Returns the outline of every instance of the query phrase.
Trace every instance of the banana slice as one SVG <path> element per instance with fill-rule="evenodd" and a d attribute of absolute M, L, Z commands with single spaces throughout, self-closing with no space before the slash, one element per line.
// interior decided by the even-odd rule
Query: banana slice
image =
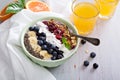
<path fill-rule="evenodd" d="M 36 37 L 36 33 L 33 31 L 28 31 L 27 33 L 29 37 Z"/>
<path fill-rule="evenodd" d="M 35 51 L 37 52 L 37 53 L 41 51 L 41 48 L 38 44 Z"/>
<path fill-rule="evenodd" d="M 41 47 L 38 45 L 37 45 L 33 48 L 36 53 L 39 53 L 41 51 Z"/>
<path fill-rule="evenodd" d="M 40 53 L 40 55 L 44 57 L 45 58 L 42 58 L 46 60 L 51 58 L 53 56 L 51 55 L 45 50 L 41 50 Z"/>
<path fill-rule="evenodd" d="M 31 45 L 37 45 L 37 38 L 35 37 L 29 37 L 28 39 Z"/>

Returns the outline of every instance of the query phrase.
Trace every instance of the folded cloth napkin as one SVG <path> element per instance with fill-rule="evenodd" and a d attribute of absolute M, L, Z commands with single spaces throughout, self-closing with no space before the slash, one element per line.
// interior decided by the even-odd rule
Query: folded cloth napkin
<path fill-rule="evenodd" d="M 41 15 L 41 13 L 34 13 L 27 10 L 22 10 L 22 11 L 16 14 L 10 19 L 6 21 L 1 24 L 0 25 L 0 80 L 56 80 L 54 76 L 47 70 L 39 65 L 36 64 L 32 62 L 27 58 L 23 52 L 23 51 L 20 45 L 20 35 L 22 30 L 26 25 L 34 20 L 35 20 L 44 15 Z M 53 12 L 59 13 L 63 15 L 67 18 L 69 18 L 70 10 L 69 6 L 70 8 L 71 2 L 73 0 L 59 0 L 61 1 L 55 0 L 43 0 L 41 1 L 45 1 L 50 7 Z"/>
<path fill-rule="evenodd" d="M 20 35 L 23 28 L 29 23 L 33 20 L 34 20 L 39 17 L 42 16 L 38 13 L 33 13 L 27 10 L 22 10 L 22 11 L 15 15 L 10 19 L 6 21 L 0 25 L 0 80 L 56 80 L 52 74 L 47 70 L 39 65 L 36 64 L 31 61 L 27 58 L 23 52 L 23 51 L 20 44 Z M 35 17 L 30 17 L 30 16 L 34 16 Z"/>

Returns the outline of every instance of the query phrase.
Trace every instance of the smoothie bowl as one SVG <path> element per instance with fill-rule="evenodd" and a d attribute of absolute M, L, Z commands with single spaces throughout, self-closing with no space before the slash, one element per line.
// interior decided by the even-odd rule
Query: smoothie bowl
<path fill-rule="evenodd" d="M 60 65 L 70 58 L 77 50 L 79 45 L 80 39 L 79 39 L 71 34 L 71 32 L 78 34 L 78 33 L 75 27 L 68 21 L 63 18 L 59 17 L 56 17 L 50 16 L 48 17 L 42 17 L 39 19 L 26 26 L 22 33 L 21 37 L 21 41 L 22 47 L 26 55 L 34 62 L 41 65 L 41 66 L 50 67 L 55 67 Z"/>

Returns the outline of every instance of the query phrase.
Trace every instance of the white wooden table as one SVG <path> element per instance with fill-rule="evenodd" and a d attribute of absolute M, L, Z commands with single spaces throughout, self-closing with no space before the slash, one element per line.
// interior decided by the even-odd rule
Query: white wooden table
<path fill-rule="evenodd" d="M 88 43 L 82 46 L 80 45 L 78 52 L 69 60 L 67 62 L 60 66 L 56 68 L 49 69 L 51 73 L 55 76 L 57 80 L 120 80 L 120 46 L 120 2 L 119 4 L 115 13 L 115 14 L 112 19 L 111 19 L 107 21 L 98 21 L 95 29 L 91 35 L 88 36 L 98 37 L 101 41 L 101 42 L 100 46 L 97 47 L 92 45 Z M 13 0 L 0 0 L 0 8 L 1 10 L 3 6 Z M 89 60 L 90 64 L 86 69 L 83 65 L 84 60 Z M 97 54 L 95 58 L 93 59 L 90 58 L 89 55 L 90 52 L 95 52 Z M 99 68 L 95 70 L 94 70 L 92 66 L 94 62 L 99 64 Z M 88 53 L 85 52 L 88 51 Z"/>

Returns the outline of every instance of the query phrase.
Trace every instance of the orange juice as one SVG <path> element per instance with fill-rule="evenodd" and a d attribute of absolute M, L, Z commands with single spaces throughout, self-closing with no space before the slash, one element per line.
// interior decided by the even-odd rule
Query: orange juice
<path fill-rule="evenodd" d="M 104 19 L 107 19 L 108 18 L 109 20 L 110 16 L 111 18 L 116 8 L 116 6 L 118 2 L 118 0 L 95 0 L 98 1 L 99 4 L 97 5 L 100 6 L 100 17 Z"/>
<path fill-rule="evenodd" d="M 73 10 L 73 14 L 71 15 L 71 19 L 78 30 L 79 32 L 79 34 L 84 35 L 86 35 L 90 33 L 94 28 L 96 22 L 97 16 L 99 13 L 99 12 L 95 5 L 91 3 L 85 2 L 81 2 L 79 3 L 73 7 L 72 12 Z"/>

